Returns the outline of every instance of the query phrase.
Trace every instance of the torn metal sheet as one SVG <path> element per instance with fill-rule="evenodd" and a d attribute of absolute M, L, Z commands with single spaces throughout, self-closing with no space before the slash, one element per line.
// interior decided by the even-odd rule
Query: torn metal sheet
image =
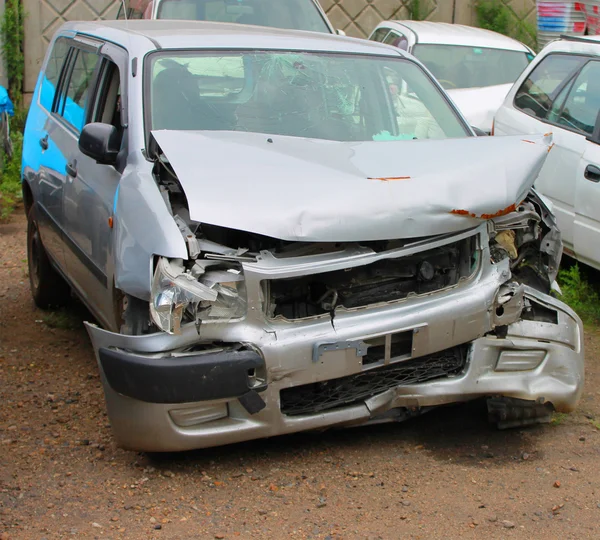
<path fill-rule="evenodd" d="M 280 136 L 272 137 L 273 144 L 267 143 L 267 136 L 253 133 L 227 132 L 153 131 L 153 136 L 176 173 L 186 195 L 192 220 L 256 233 L 289 241 L 363 241 L 396 238 L 419 237 L 463 230 L 483 220 L 504 215 L 525 199 L 544 162 L 551 137 L 532 136 L 533 145 L 524 143 L 521 137 L 477 138 L 375 142 L 340 142 Z M 194 148 L 204 148 L 200 160 Z M 251 178 L 244 171 L 252 171 Z"/>

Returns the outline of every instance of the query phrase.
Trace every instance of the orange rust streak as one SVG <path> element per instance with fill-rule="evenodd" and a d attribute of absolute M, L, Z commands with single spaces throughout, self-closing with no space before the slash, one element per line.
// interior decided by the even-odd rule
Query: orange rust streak
<path fill-rule="evenodd" d="M 453 209 L 450 213 L 452 214 L 465 216 L 476 217 L 476 215 L 466 210 Z"/>
<path fill-rule="evenodd" d="M 537 144 L 534 141 L 523 139 L 522 142 L 526 142 L 532 144 Z"/>
<path fill-rule="evenodd" d="M 468 216 L 474 218 L 478 218 L 487 220 L 492 219 L 496 217 L 500 217 L 516 211 L 516 203 L 509 206 L 492 214 L 482 214 L 478 216 L 474 213 L 470 212 L 466 210 L 451 210 L 450 213 L 456 215 Z"/>
<path fill-rule="evenodd" d="M 553 144 L 549 145 L 547 152 L 549 153 L 552 149 L 554 147 L 555 143 L 551 143 Z"/>
<path fill-rule="evenodd" d="M 108 218 L 108 224 L 110 229 L 114 228 L 113 227 L 113 218 L 112 216 Z"/>
<path fill-rule="evenodd" d="M 500 217 L 516 211 L 516 206 L 517 205 L 513 204 L 503 209 L 498 211 L 498 212 L 491 214 L 482 214 L 480 217 L 483 219 L 491 219 L 496 217 Z"/>
<path fill-rule="evenodd" d="M 411 177 L 409 176 L 403 176 L 401 177 L 378 177 L 368 178 L 368 180 L 372 180 L 385 182 L 392 181 L 398 181 L 411 179 Z"/>

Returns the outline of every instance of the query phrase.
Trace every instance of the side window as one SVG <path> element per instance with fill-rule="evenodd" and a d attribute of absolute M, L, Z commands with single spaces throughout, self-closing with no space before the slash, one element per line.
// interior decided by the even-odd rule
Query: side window
<path fill-rule="evenodd" d="M 383 27 L 377 29 L 369 39 L 375 41 L 379 42 L 383 42 L 384 38 L 388 34 L 389 30 L 388 28 Z"/>
<path fill-rule="evenodd" d="M 61 71 L 67 57 L 69 49 L 69 45 L 66 38 L 59 37 L 54 44 L 48 60 L 41 84 L 39 102 L 47 111 L 51 111 L 54 100 Z"/>
<path fill-rule="evenodd" d="M 116 64 L 109 60 L 103 60 L 99 77 L 98 90 L 95 94 L 95 100 L 90 117 L 90 122 L 99 122 L 114 125 L 121 134 L 123 130 L 123 124 L 121 118 L 121 88 L 120 73 Z"/>
<path fill-rule="evenodd" d="M 83 128 L 85 120 L 85 113 L 88 99 L 96 68 L 99 58 L 97 54 L 84 50 L 77 50 L 76 55 L 69 81 L 66 87 L 66 93 L 62 95 L 58 108 L 56 112 L 72 125 L 79 131 Z"/>
<path fill-rule="evenodd" d="M 568 95 L 559 117 L 557 123 L 571 129 L 584 132 L 589 135 L 593 133 L 597 118 L 600 111 L 600 62 L 595 61 L 591 61 L 583 67 L 573 84 Z"/>
<path fill-rule="evenodd" d="M 147 19 L 151 18 L 152 7 L 153 3 L 151 0 L 127 0 L 125 3 L 121 2 L 118 14 L 116 19 L 123 20 L 126 18 L 129 20 L 138 19 Z"/>
<path fill-rule="evenodd" d="M 406 37 L 402 34 L 398 32 L 392 31 L 384 38 L 383 43 L 398 47 L 404 50 L 408 50 L 408 41 Z"/>
<path fill-rule="evenodd" d="M 560 101 L 561 94 L 587 59 L 580 56 L 560 54 L 551 54 L 542 60 L 529 75 L 518 90 L 514 102 L 515 107 L 530 115 L 543 120 L 547 118 L 554 105 L 555 101 Z"/>

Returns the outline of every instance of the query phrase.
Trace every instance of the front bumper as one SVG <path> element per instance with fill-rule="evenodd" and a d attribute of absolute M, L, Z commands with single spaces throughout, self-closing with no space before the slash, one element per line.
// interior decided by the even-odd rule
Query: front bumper
<path fill-rule="evenodd" d="M 487 397 L 500 396 L 552 404 L 559 411 L 569 412 L 575 408 L 583 389 L 584 371 L 581 322 L 572 310 L 552 297 L 525 287 L 525 296 L 557 314 L 555 322 L 520 320 L 508 326 L 506 337 L 502 339 L 489 334 L 495 309 L 493 301 L 504 271 L 500 266 L 482 272 L 471 282 L 459 288 L 422 298 L 412 298 L 402 303 L 338 316 L 335 320 L 321 319 L 297 323 L 281 322 L 266 326 L 249 319 L 242 323 L 201 327 L 202 339 L 246 346 L 253 367 L 242 361 L 221 376 L 208 369 L 208 383 L 200 379 L 185 382 L 192 391 L 178 403 L 153 402 L 152 394 L 126 395 L 127 391 L 115 384 L 114 368 L 118 368 L 118 357 L 143 359 L 144 364 L 158 363 L 166 369 L 165 357 L 173 358 L 173 351 L 184 351 L 200 339 L 195 325 L 187 326 L 179 337 L 160 333 L 143 336 L 125 336 L 104 331 L 92 325 L 88 327 L 100 365 L 109 415 L 117 440 L 126 448 L 149 451 L 176 451 L 216 446 L 276 435 L 337 426 L 349 426 L 396 419 L 394 412 L 403 409 L 417 412 L 429 407 Z M 466 362 L 461 372 L 423 382 L 396 385 L 363 399 L 330 409 L 295 415 L 282 413 L 282 392 L 293 387 L 335 380 L 408 362 L 460 346 L 466 351 Z M 411 349 L 407 357 L 369 366 L 364 366 L 360 343 L 398 333 L 411 335 Z M 158 388 L 172 384 L 164 372 L 146 383 Z M 114 365 L 108 370 L 103 350 L 113 351 Z M 191 403 L 186 398 L 204 397 Z M 237 381 L 233 391 L 231 380 Z"/>

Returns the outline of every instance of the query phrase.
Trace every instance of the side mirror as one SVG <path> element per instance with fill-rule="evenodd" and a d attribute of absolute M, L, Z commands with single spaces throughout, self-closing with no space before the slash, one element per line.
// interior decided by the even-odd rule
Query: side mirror
<path fill-rule="evenodd" d="M 121 136 L 115 126 L 103 123 L 91 123 L 84 126 L 79 138 L 79 148 L 82 153 L 91 158 L 100 164 L 112 165 L 116 163 L 117 158 L 121 145 Z"/>
<path fill-rule="evenodd" d="M 341 29 L 337 29 L 336 32 L 337 34 L 342 36 L 346 36 L 346 35 L 345 31 Z"/>

